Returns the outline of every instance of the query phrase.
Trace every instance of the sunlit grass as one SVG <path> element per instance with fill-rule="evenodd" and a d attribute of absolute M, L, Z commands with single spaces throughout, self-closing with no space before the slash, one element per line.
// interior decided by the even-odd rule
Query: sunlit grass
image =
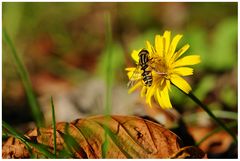
<path fill-rule="evenodd" d="M 3 34 L 3 39 L 9 47 L 11 51 L 10 53 L 16 66 L 16 68 L 19 74 L 21 79 L 27 96 L 31 109 L 32 114 L 38 127 L 42 127 L 44 124 L 44 120 L 43 115 L 37 100 L 34 93 L 29 76 L 29 75 L 25 66 L 19 56 L 13 43 L 10 38 L 5 29 L 2 30 Z"/>

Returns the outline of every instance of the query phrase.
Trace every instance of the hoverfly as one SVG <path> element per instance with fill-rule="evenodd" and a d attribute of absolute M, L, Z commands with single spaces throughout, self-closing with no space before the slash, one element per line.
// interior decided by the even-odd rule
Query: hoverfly
<path fill-rule="evenodd" d="M 150 87 L 151 87 L 153 80 L 152 74 L 152 70 L 156 71 L 155 70 L 155 68 L 151 66 L 151 64 L 152 58 L 149 57 L 149 53 L 146 49 L 142 49 L 139 53 L 138 55 L 139 57 L 139 61 L 137 66 L 131 77 L 129 82 L 128 83 L 128 88 L 129 88 L 134 85 L 136 81 L 139 81 L 135 79 L 139 77 L 140 74 L 142 77 L 142 79 L 145 86 Z M 162 75 L 166 74 L 167 73 L 157 72 L 157 71 L 155 72 Z"/>
<path fill-rule="evenodd" d="M 149 56 L 149 52 L 147 50 L 143 49 L 139 52 L 138 57 L 139 55 L 139 62 L 128 83 L 128 88 L 132 86 L 136 80 L 134 78 L 141 73 L 142 79 L 144 83 L 144 85 L 150 87 L 152 84 L 152 79 L 153 81 L 152 76 L 151 69 L 150 69 L 148 64 L 150 60 Z"/>

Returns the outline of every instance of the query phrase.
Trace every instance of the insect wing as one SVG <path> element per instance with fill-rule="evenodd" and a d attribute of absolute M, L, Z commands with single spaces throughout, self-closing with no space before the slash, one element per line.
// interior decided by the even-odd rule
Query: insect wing
<path fill-rule="evenodd" d="M 127 85 L 127 88 L 131 88 L 136 82 L 142 78 L 141 74 L 142 72 L 140 67 L 139 64 L 133 72 L 132 76 L 131 76 L 129 81 Z"/>

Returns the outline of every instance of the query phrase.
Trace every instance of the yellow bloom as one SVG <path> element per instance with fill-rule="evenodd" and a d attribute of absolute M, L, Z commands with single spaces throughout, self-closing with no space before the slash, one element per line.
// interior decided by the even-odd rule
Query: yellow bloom
<path fill-rule="evenodd" d="M 134 50 L 131 55 L 137 65 L 136 67 L 126 68 L 128 77 L 131 81 L 135 81 L 134 85 L 129 89 L 129 94 L 138 88 L 142 88 L 141 91 L 141 97 L 145 97 L 147 103 L 151 106 L 152 98 L 153 96 L 162 108 L 172 108 L 172 106 L 169 97 L 169 91 L 171 91 L 170 87 L 171 83 L 178 87 L 186 93 L 190 93 L 191 89 L 190 85 L 181 77 L 184 76 L 188 76 L 193 74 L 193 69 L 187 66 L 196 64 L 200 63 L 200 56 L 196 55 L 186 56 L 181 58 L 182 54 L 188 50 L 189 44 L 184 45 L 179 51 L 175 51 L 178 43 L 182 37 L 182 35 L 177 35 L 171 40 L 171 31 L 165 31 L 162 37 L 161 35 L 155 35 L 155 47 L 152 46 L 149 41 L 146 41 L 146 49 L 149 53 L 149 60 L 147 63 L 149 72 L 151 71 L 152 82 L 151 86 L 146 86 L 143 81 L 143 75 L 142 77 L 143 70 L 138 67 L 142 64 L 139 64 L 139 55 L 138 55 L 141 50 Z M 138 73 L 135 71 L 139 71 Z"/>

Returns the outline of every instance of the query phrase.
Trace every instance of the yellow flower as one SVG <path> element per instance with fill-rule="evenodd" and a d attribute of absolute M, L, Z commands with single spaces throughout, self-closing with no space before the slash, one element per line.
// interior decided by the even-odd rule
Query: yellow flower
<path fill-rule="evenodd" d="M 165 31 L 162 37 L 161 35 L 155 35 L 155 47 L 152 46 L 149 41 L 146 41 L 146 49 L 149 54 L 148 56 L 149 60 L 147 63 L 148 67 L 147 70 L 151 71 L 152 83 L 150 86 L 145 85 L 143 79 L 142 75 L 143 71 L 140 66 L 139 61 L 139 55 L 138 55 L 141 50 L 134 50 L 131 55 L 138 66 L 125 69 L 129 72 L 127 74 L 130 80 L 135 82 L 133 86 L 129 90 L 129 94 L 138 88 L 141 88 L 141 97 L 145 97 L 148 104 L 152 107 L 152 98 L 153 96 L 162 108 L 172 108 L 172 105 L 170 101 L 169 95 L 169 91 L 171 91 L 170 87 L 171 83 L 179 88 L 186 93 L 190 93 L 191 89 L 190 85 L 181 77 L 186 76 L 193 75 L 193 69 L 187 66 L 196 64 L 200 63 L 200 55 L 193 55 L 189 56 L 181 57 L 183 53 L 187 51 L 190 46 L 187 44 L 177 51 L 175 51 L 178 43 L 182 36 L 178 34 L 171 40 L 171 31 Z"/>

